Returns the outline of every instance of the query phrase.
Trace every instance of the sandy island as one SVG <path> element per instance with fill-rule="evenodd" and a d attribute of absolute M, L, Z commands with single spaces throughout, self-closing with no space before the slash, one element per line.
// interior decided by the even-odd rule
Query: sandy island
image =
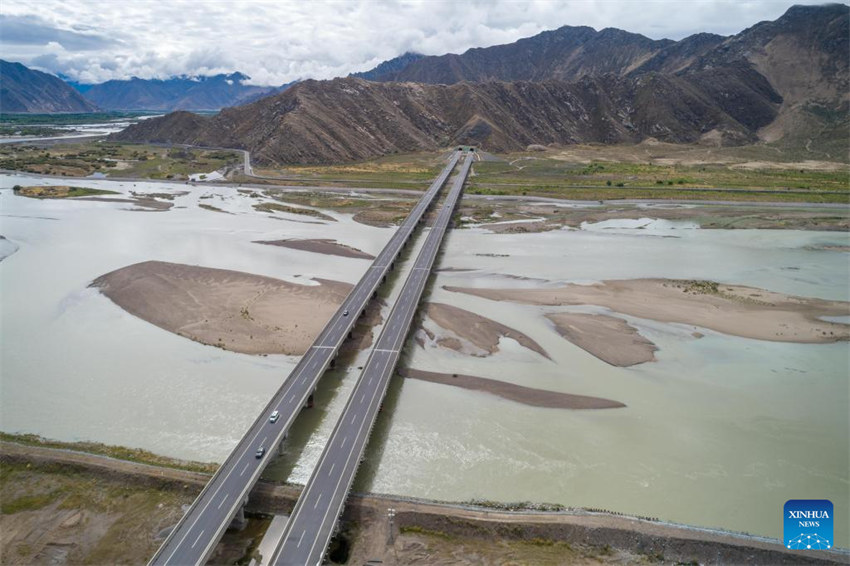
<path fill-rule="evenodd" d="M 492 320 L 463 309 L 442 303 L 428 303 L 425 313 L 436 324 L 457 336 L 440 337 L 436 341 L 438 345 L 458 351 L 467 351 L 460 339 L 469 341 L 476 347 L 486 352 L 484 356 L 492 354 L 498 351 L 499 340 L 504 336 L 515 340 L 522 346 L 532 350 L 547 358 L 551 359 L 547 352 L 535 341 L 523 333 Z"/>
<path fill-rule="evenodd" d="M 92 284 L 118 305 L 134 315 L 164 329 L 199 342 L 238 352 L 252 354 L 303 354 L 350 291 L 351 285 L 340 282 L 315 279 L 320 285 L 302 285 L 247 273 L 156 261 L 149 261 L 128 266 L 98 277 Z"/>
<path fill-rule="evenodd" d="M 563 393 L 527 387 L 501 381 L 468 375 L 458 374 L 448 374 L 412 369 L 398 371 L 403 377 L 411 378 L 458 387 L 465 389 L 484 392 L 512 401 L 531 406 L 546 408 L 575 409 L 600 409 L 621 408 L 627 406 L 619 402 L 601 398 Z"/>
<path fill-rule="evenodd" d="M 255 243 L 278 246 L 293 249 L 343 257 L 374 260 L 375 257 L 356 248 L 339 243 L 335 240 L 331 239 L 288 239 L 286 240 L 258 241 L 253 241 Z"/>
<path fill-rule="evenodd" d="M 556 329 L 562 337 L 609 364 L 621 367 L 626 367 L 655 360 L 654 353 L 658 348 L 624 320 L 613 316 L 574 313 L 556 313 L 545 316 L 555 324 Z"/>
<path fill-rule="evenodd" d="M 459 292 L 499 301 L 509 301 L 534 305 L 598 305 L 627 315 L 664 322 L 693 325 L 740 337 L 772 341 L 806 343 L 827 343 L 850 340 L 850 329 L 847 325 L 819 320 L 819 316 L 850 316 L 850 303 L 810 298 L 796 297 L 745 286 L 719 284 L 712 282 L 653 279 L 607 281 L 592 285 L 568 285 L 559 288 L 543 289 L 493 289 L 444 287 L 447 291 Z M 606 337 L 616 335 L 612 331 L 604 333 Z"/>

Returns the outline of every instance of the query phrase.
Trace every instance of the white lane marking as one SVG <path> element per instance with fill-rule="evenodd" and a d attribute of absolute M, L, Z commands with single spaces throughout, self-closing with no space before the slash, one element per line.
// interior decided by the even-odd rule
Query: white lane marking
<path fill-rule="evenodd" d="M 222 506 L 228 498 L 229 497 L 229 493 L 228 493 L 226 494 L 225 494 L 221 501 L 221 502 L 218 507 L 218 509 L 221 509 Z"/>
<path fill-rule="evenodd" d="M 245 472 L 249 466 L 250 462 L 247 462 L 244 467 L 242 471 L 239 475 L 241 477 Z"/>
<path fill-rule="evenodd" d="M 202 530 L 191 547 L 192 548 L 194 548 L 197 544 L 203 534 L 204 534 L 205 530 Z"/>
<path fill-rule="evenodd" d="M 323 494 L 324 493 L 320 493 L 315 503 L 314 504 L 314 509 L 316 509 L 318 505 L 322 498 Z"/>
<path fill-rule="evenodd" d="M 335 466 L 335 462 L 332 462 L 331 468 L 330 468 L 328 472 L 328 476 L 330 476 L 331 475 L 333 471 Z"/>
<path fill-rule="evenodd" d="M 350 424 L 353 424 L 355 420 L 357 415 L 355 414 L 354 416 L 353 414 L 350 422 Z"/>
<path fill-rule="evenodd" d="M 293 392 L 289 400 L 289 403 L 292 403 L 294 400 L 296 396 Z"/>
<path fill-rule="evenodd" d="M 300 548 L 300 546 L 306 532 L 306 530 L 307 529 L 303 530 L 298 542 L 297 547 Z"/>
<path fill-rule="evenodd" d="M 364 402 L 365 398 L 365 394 L 364 392 L 361 396 L 360 403 L 362 404 Z"/>
<path fill-rule="evenodd" d="M 448 165 L 441 176 L 432 186 L 429 192 L 433 192 L 433 197 L 442 188 L 449 174 L 458 161 L 458 157 L 454 156 L 453 160 Z M 319 463 L 315 469 L 316 475 L 322 467 L 333 442 L 328 442 L 325 450 L 321 456 Z M 297 505 L 289 521 L 289 526 L 294 526 L 300 514 L 301 507 Z M 306 492 L 302 494 L 302 500 L 312 489 L 314 483 L 311 478 L 306 488 Z M 382 372 L 386 372 L 386 368 L 393 356 L 388 356 L 384 361 L 384 365 Z M 370 402 L 371 407 L 380 392 L 376 389 Z M 335 463 L 332 462 L 331 467 L 328 473 L 330 475 L 334 471 Z M 340 476 L 335 492 L 339 490 L 339 486 L 344 476 Z M 330 505 L 323 519 L 323 523 L 327 521 L 327 517 L 330 510 Z M 340 444 L 342 449 L 347 442 L 347 435 Z M 311 547 L 310 553 L 311 555 L 318 541 L 317 539 Z M 282 545 L 275 551 L 276 555 L 279 550 L 286 544 L 285 539 Z M 360 431 L 361 433 L 366 421 L 360 423 Z M 350 463 L 352 455 L 349 455 L 346 465 Z M 397 350 L 389 350 L 390 352 L 397 353 Z M 302 540 L 306 530 L 302 531 Z M 300 547 L 301 539 L 299 539 L 298 547 Z M 330 349 L 332 347 L 326 347 Z"/>

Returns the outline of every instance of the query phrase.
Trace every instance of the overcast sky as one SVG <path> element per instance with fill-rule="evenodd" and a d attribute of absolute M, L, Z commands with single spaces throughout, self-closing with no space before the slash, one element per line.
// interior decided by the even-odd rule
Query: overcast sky
<path fill-rule="evenodd" d="M 777 19 L 793 4 L 819 4 L 823 1 L 680 0 L 676 1 L 597 0 L 527 1 L 487 0 L 356 1 L 334 2 L 309 1 L 109 0 L 1 0 L 0 5 L 0 57 L 87 83 L 132 77 L 163 78 L 181 74 L 194 75 L 239 71 L 251 76 L 254 84 L 277 85 L 303 78 L 325 79 L 367 69 L 409 50 L 434 55 L 506 43 L 565 25 L 586 25 L 598 29 L 614 27 L 656 38 L 679 39 L 701 31 L 732 35 L 760 21 Z"/>

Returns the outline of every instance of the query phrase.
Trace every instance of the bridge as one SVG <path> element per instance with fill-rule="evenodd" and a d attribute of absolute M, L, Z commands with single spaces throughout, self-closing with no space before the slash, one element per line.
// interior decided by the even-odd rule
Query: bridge
<path fill-rule="evenodd" d="M 284 440 L 289 429 L 303 407 L 309 403 L 320 378 L 333 361 L 340 347 L 393 266 L 400 252 L 444 185 L 459 159 L 459 152 L 453 152 L 448 164 L 434 181 L 329 321 L 280 388 L 264 408 L 149 562 L 150 566 L 204 564 L 234 518 L 241 515 L 249 493 L 271 459 L 268 454 L 257 457 L 259 447 L 273 453 Z M 278 419 L 272 420 L 272 414 L 280 415 Z"/>
<path fill-rule="evenodd" d="M 274 553 L 268 563 L 277 566 L 313 565 L 321 563 L 361 459 L 415 313 L 472 162 L 473 154 L 469 152 L 421 249 L 364 368 L 305 488 L 298 500 Z"/>

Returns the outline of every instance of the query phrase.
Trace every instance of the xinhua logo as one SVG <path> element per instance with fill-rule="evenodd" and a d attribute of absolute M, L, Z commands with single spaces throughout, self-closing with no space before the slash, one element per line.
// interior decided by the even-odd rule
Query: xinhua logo
<path fill-rule="evenodd" d="M 828 500 L 790 500 L 785 503 L 784 510 L 784 540 L 787 548 L 799 550 L 830 549 L 833 543 L 833 504 Z"/>

